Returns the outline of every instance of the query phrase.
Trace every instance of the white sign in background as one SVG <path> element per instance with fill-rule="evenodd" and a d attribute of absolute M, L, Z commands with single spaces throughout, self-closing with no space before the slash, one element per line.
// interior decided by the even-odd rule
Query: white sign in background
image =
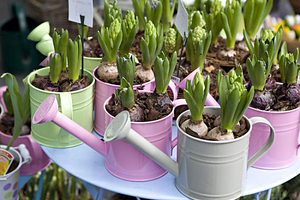
<path fill-rule="evenodd" d="M 184 34 L 185 32 L 185 37 L 189 36 L 188 35 L 188 14 L 183 4 L 182 0 L 179 0 L 178 3 L 178 10 L 177 15 L 175 21 L 175 25 L 177 28 L 182 37 L 184 38 Z"/>
<path fill-rule="evenodd" d="M 69 14 L 68 12 L 69 21 L 75 22 L 77 23 L 81 23 L 80 19 L 80 15 L 85 16 L 84 23 L 86 26 L 93 27 L 93 0 L 68 0 L 69 6 L 68 4 Z"/>

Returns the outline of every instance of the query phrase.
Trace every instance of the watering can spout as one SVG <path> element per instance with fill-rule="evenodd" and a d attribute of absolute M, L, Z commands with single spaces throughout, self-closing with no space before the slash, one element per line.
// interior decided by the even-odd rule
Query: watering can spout
<path fill-rule="evenodd" d="M 167 155 L 139 134 L 132 129 L 131 130 L 130 116 L 128 111 L 124 111 L 119 114 L 111 121 L 106 130 L 104 134 L 104 140 L 107 142 L 122 139 L 124 139 L 130 143 L 162 167 L 172 174 L 177 177 L 179 173 L 178 164 Z"/>
<path fill-rule="evenodd" d="M 48 122 L 52 122 L 54 123 L 68 132 L 77 138 L 82 141 L 95 150 L 103 156 L 106 157 L 107 155 L 107 145 L 100 139 L 67 117 L 58 111 L 58 104 L 55 95 L 51 95 L 46 98 L 38 108 L 35 113 L 32 119 L 32 123 L 35 124 L 40 124 Z"/>

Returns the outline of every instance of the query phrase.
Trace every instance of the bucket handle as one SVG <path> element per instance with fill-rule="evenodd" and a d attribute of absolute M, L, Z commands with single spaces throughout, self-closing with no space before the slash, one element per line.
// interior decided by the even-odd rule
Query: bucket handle
<path fill-rule="evenodd" d="M 29 152 L 24 144 L 21 144 L 16 148 L 20 150 L 19 151 L 23 159 L 21 166 L 22 165 L 26 163 L 30 163 L 32 160 L 32 159 Z"/>
<path fill-rule="evenodd" d="M 73 108 L 72 97 L 70 93 L 61 93 L 59 94 L 60 98 L 60 102 L 62 114 L 66 116 L 70 119 L 73 120 Z M 66 143 L 63 141 L 69 141 L 70 134 L 68 133 L 62 129 L 60 129 L 59 136 L 59 141 L 62 143 Z"/>
<path fill-rule="evenodd" d="M 262 123 L 268 125 L 270 128 L 270 133 L 268 139 L 265 143 L 252 157 L 248 159 L 247 166 L 247 170 L 252 165 L 270 149 L 274 142 L 275 138 L 275 132 L 273 127 L 272 126 L 269 121 L 264 118 L 260 117 L 252 117 L 250 120 L 250 121 L 252 124 L 253 125 L 257 123 Z"/>

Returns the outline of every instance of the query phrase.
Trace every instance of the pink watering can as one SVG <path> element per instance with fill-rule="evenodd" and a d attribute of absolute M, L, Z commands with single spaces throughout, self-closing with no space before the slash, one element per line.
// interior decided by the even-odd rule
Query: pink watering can
<path fill-rule="evenodd" d="M 32 120 L 33 125 L 51 121 L 76 137 L 85 143 L 106 158 L 105 163 L 106 168 L 110 173 L 119 178 L 132 181 L 146 181 L 155 179 L 160 177 L 167 173 L 166 170 L 147 157 L 126 141 L 122 140 L 109 143 L 105 143 L 96 136 L 87 131 L 58 111 L 58 105 L 54 94 L 46 98 L 37 110 Z M 174 106 L 173 111 L 167 116 L 158 120 L 147 122 L 132 122 L 131 124 L 132 128 L 141 133 L 141 135 L 147 139 L 151 143 L 168 155 L 171 156 L 172 149 L 176 144 L 176 140 L 172 141 L 172 124 L 173 112 L 176 106 L 186 104 L 184 99 L 173 101 Z"/>

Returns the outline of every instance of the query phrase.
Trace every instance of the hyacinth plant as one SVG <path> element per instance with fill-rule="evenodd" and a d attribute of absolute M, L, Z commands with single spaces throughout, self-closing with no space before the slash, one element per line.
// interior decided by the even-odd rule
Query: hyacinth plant
<path fill-rule="evenodd" d="M 105 0 L 104 3 L 104 27 L 108 27 L 109 29 L 110 24 L 116 19 L 118 19 L 120 22 L 122 19 L 122 12 L 120 8 L 119 10 L 117 6 L 117 2 L 116 0 L 112 2 Z"/>
<path fill-rule="evenodd" d="M 68 66 L 69 80 L 71 80 L 73 82 L 77 81 L 80 75 L 80 71 L 82 63 L 82 46 L 81 37 L 79 36 L 77 36 L 74 42 L 73 40 L 69 39 L 68 44 L 68 49 L 67 53 L 68 59 Z"/>
<path fill-rule="evenodd" d="M 297 64 L 299 56 L 299 49 L 297 48 L 294 54 L 290 53 L 288 53 L 287 48 L 286 42 L 284 42 L 281 49 L 279 56 L 279 65 L 281 78 L 281 82 L 284 84 L 282 86 L 281 84 L 277 90 L 277 94 L 280 95 L 284 95 L 286 99 L 292 102 L 296 103 L 300 101 L 300 86 L 297 82 L 297 77 L 299 80 L 299 76 L 298 76 L 300 69 Z"/>
<path fill-rule="evenodd" d="M 201 71 L 202 71 L 204 64 L 205 58 L 209 48 L 211 41 L 211 32 L 207 33 L 205 29 L 199 26 L 195 28 L 191 34 L 191 38 L 190 39 L 191 45 L 188 45 L 189 49 L 190 47 L 189 52 L 188 50 L 190 60 L 192 67 L 193 70 L 197 69 L 199 66 L 200 70 Z"/>
<path fill-rule="evenodd" d="M 150 69 L 153 65 L 155 60 L 162 50 L 164 38 L 163 35 L 162 25 L 160 23 L 156 28 L 152 22 L 153 21 L 149 21 L 146 25 L 144 36 L 145 37 L 141 39 L 140 45 L 142 53 L 143 61 L 143 66 L 146 68 Z"/>
<path fill-rule="evenodd" d="M 56 53 L 55 54 L 51 54 L 50 57 L 50 71 L 49 76 L 51 83 L 56 84 L 58 83 L 60 76 L 60 75 L 62 71 L 62 56 L 61 58 L 60 54 Z M 70 62 L 69 65 L 70 67 Z"/>
<path fill-rule="evenodd" d="M 181 126 L 182 129 L 185 130 L 188 128 L 200 136 L 205 136 L 207 133 L 208 129 L 204 122 L 203 123 L 203 118 L 202 114 L 204 109 L 205 102 L 209 91 L 210 83 L 210 78 L 208 75 L 205 81 L 204 81 L 201 74 L 197 72 L 193 80 L 193 84 L 191 84 L 191 80 L 187 80 L 186 85 L 186 89 L 184 89 L 184 97 L 187 103 L 189 109 L 191 113 L 191 118 L 190 120 L 186 120 Z"/>
<path fill-rule="evenodd" d="M 131 85 L 130 84 L 124 77 L 121 80 L 120 88 L 118 89 L 116 89 L 116 95 L 117 97 L 120 101 L 123 108 L 131 109 L 133 106 L 135 102 L 134 101 L 134 92 Z"/>
<path fill-rule="evenodd" d="M 298 71 L 300 69 L 297 64 L 299 55 L 299 50 L 297 47 L 294 54 L 290 53 L 289 54 L 287 50 L 287 46 L 286 42 L 284 42 L 281 49 L 279 56 L 280 60 L 279 63 L 281 79 L 282 83 L 291 84 L 292 84 L 296 83 L 297 79 Z"/>
<path fill-rule="evenodd" d="M 283 32 L 282 26 L 281 26 L 276 33 L 270 29 L 266 30 L 263 27 L 261 30 L 260 34 L 261 40 L 265 42 L 266 46 L 269 45 L 271 44 L 269 43 L 274 43 L 274 51 L 275 51 L 274 55 L 271 60 L 273 65 L 276 65 L 277 63 L 278 52 L 281 44 Z M 269 54 L 271 53 L 270 51 Z"/>
<path fill-rule="evenodd" d="M 257 58 L 255 54 L 252 57 L 252 59 L 248 58 L 246 63 L 248 72 L 251 80 L 252 85 L 254 86 L 255 90 L 264 90 L 267 79 L 270 73 L 271 67 L 270 63 L 270 59 L 269 55 L 267 51 L 265 51 L 265 52 L 261 58 Z"/>
<path fill-rule="evenodd" d="M 140 31 L 144 31 L 145 30 L 146 22 L 144 16 L 145 5 L 145 1 L 148 1 L 146 0 L 132 0 L 133 8 L 134 6 L 135 13 L 137 16 L 139 20 L 139 29 Z"/>
<path fill-rule="evenodd" d="M 251 107 L 252 106 L 259 109 L 264 110 L 270 107 L 274 104 L 274 96 L 266 87 L 267 80 L 269 76 L 271 67 L 272 66 L 271 61 L 271 59 L 268 53 L 268 51 L 265 51 L 260 59 L 256 57 L 255 53 L 252 57 L 252 59 L 248 58 L 246 64 L 248 73 L 250 77 L 251 83 L 254 87 L 255 91 L 255 94 L 253 99 L 251 103 Z"/>
<path fill-rule="evenodd" d="M 122 32 L 121 28 L 121 24 L 118 19 L 114 19 L 114 21 L 108 26 L 110 27 L 101 26 L 101 32 L 98 31 L 98 40 L 102 50 L 103 50 L 104 56 L 104 60 L 110 63 L 114 63 L 116 60 L 118 50 L 120 47 L 122 40 L 123 35 Z"/>
<path fill-rule="evenodd" d="M 173 74 L 177 61 L 177 53 L 175 50 L 172 55 L 170 59 L 164 55 L 164 53 L 155 60 L 154 66 L 154 70 L 156 89 L 156 93 L 159 94 L 165 94 L 167 91 L 168 85 L 171 79 L 171 77 Z"/>
<path fill-rule="evenodd" d="M 162 15 L 162 2 L 157 0 L 132 0 L 132 3 L 136 14 L 139 20 L 139 29 L 140 31 L 144 31 L 146 27 L 146 25 L 148 21 L 152 21 L 152 22 L 156 28 L 157 27 L 161 19 Z"/>
<path fill-rule="evenodd" d="M 211 3 L 210 7 L 209 5 L 210 1 L 206 1 L 208 2 L 204 5 L 203 15 L 206 23 L 206 28 L 207 30 L 212 32 L 212 41 L 210 42 L 214 43 L 217 42 L 218 38 L 219 35 L 223 27 L 222 24 L 221 14 L 223 13 L 223 8 L 220 0 L 215 0 Z M 209 13 L 208 11 L 209 9 Z"/>
<path fill-rule="evenodd" d="M 226 5 L 224 9 L 224 12 L 221 13 L 222 24 L 226 34 L 226 46 L 231 49 L 233 49 L 235 45 L 237 32 L 238 32 L 240 20 L 242 12 L 242 9 L 241 2 L 236 0 L 232 0 L 230 4 L 230 0 L 226 0 Z"/>
<path fill-rule="evenodd" d="M 120 56 L 122 57 L 126 55 L 124 54 L 129 54 L 130 52 L 130 48 L 137 32 L 138 30 L 138 18 L 136 17 L 135 16 L 134 12 L 130 11 L 127 11 L 127 15 L 126 13 L 125 17 L 124 21 L 123 19 L 121 25 L 123 38 L 120 46 Z"/>
<path fill-rule="evenodd" d="M 173 0 L 172 2 L 169 0 L 161 0 L 162 4 L 162 12 L 161 23 L 163 24 L 163 28 L 164 32 L 168 30 L 169 29 L 171 25 L 171 21 L 173 17 L 174 11 L 176 6 L 177 0 Z"/>
<path fill-rule="evenodd" d="M 180 34 L 177 30 L 176 28 L 171 28 L 165 33 L 163 45 L 163 53 L 169 57 L 176 51 L 177 53 L 179 49 L 180 48 L 182 39 Z"/>
<path fill-rule="evenodd" d="M 206 29 L 204 28 L 205 24 L 205 22 L 202 17 L 202 16 L 199 11 L 195 11 L 197 12 L 192 13 L 190 18 L 189 21 L 189 30 L 187 43 L 186 48 L 186 59 L 191 62 L 192 69 L 194 70 L 200 67 L 200 71 L 202 71 L 206 55 L 208 51 L 211 42 L 212 34 L 211 32 L 207 33 Z"/>
<path fill-rule="evenodd" d="M 147 19 L 147 21 L 151 20 L 155 27 L 157 27 L 161 19 L 163 11 L 163 6 L 161 1 L 157 0 L 146 0 L 145 5 L 145 15 Z M 146 24 L 146 21 L 143 23 Z M 142 19 L 145 20 L 145 18 Z"/>
<path fill-rule="evenodd" d="M 249 50 L 249 52 L 251 56 L 255 55 L 258 59 L 262 58 L 263 54 L 267 51 L 269 56 L 270 56 L 270 60 L 268 68 L 277 63 L 277 57 L 279 49 L 281 44 L 282 36 L 283 32 L 281 27 L 277 32 L 276 34 L 270 30 L 266 30 L 262 28 L 261 33 L 261 39 L 256 38 L 253 45 L 246 31 L 244 29 L 243 35 L 244 33 L 244 39 L 247 46 Z"/>
<path fill-rule="evenodd" d="M 205 27 L 206 23 L 201 13 L 199 12 L 201 11 L 194 11 L 189 14 L 188 25 L 188 27 L 189 31 L 194 29 L 198 26 L 203 27 Z"/>
<path fill-rule="evenodd" d="M 135 70 L 135 65 L 136 67 L 135 59 L 136 59 L 132 54 L 130 58 L 126 55 L 125 57 L 118 57 L 117 60 L 117 67 L 119 75 L 120 80 L 122 80 L 124 77 L 126 80 L 131 85 L 133 85 Z"/>
<path fill-rule="evenodd" d="M 221 128 L 226 131 L 228 135 L 229 135 L 227 139 L 234 139 L 233 133 L 234 127 L 238 124 L 244 113 L 250 104 L 252 100 L 254 93 L 254 87 L 252 86 L 248 93 L 246 88 L 243 84 L 243 76 L 242 69 L 243 68 L 239 67 L 235 70 L 231 70 L 227 76 L 223 76 L 222 72 L 220 70 L 217 78 L 218 86 L 218 90 L 220 102 L 221 112 Z M 214 135 L 214 132 L 209 134 Z"/>
<path fill-rule="evenodd" d="M 62 71 L 66 71 L 67 63 L 67 51 L 69 35 L 68 30 L 66 30 L 62 29 L 61 34 L 56 30 L 58 29 L 54 29 L 53 36 L 52 35 L 53 41 L 53 43 L 55 52 L 60 54 L 62 61 Z"/>
<path fill-rule="evenodd" d="M 245 29 L 250 38 L 250 39 L 254 40 L 254 38 L 259 29 L 267 15 L 269 14 L 272 8 L 273 4 L 273 0 L 247 0 L 244 5 L 243 10 L 244 17 Z"/>
<path fill-rule="evenodd" d="M 170 27 L 177 1 L 178 0 L 173 0 L 172 2 L 169 0 L 132 0 L 133 8 L 134 6 L 135 13 L 138 17 L 139 21 L 139 29 L 140 31 L 144 31 L 146 27 L 147 22 L 151 20 L 155 27 L 157 27 L 160 21 L 162 23 L 164 32 L 168 30 Z"/>
<path fill-rule="evenodd" d="M 187 61 L 191 61 L 191 57 L 192 51 L 194 47 L 193 48 L 192 36 L 193 30 L 197 27 L 201 27 L 202 29 L 200 30 L 204 30 L 205 22 L 201 14 L 200 15 L 200 11 L 194 11 L 189 14 L 188 25 L 188 37 L 191 38 L 187 40 L 186 49 L 186 59 Z"/>
<path fill-rule="evenodd" d="M 7 146 L 7 150 L 11 147 L 16 139 L 21 135 L 23 126 L 27 121 L 30 116 L 30 107 L 29 88 L 28 84 L 27 77 L 23 80 L 23 83 L 25 87 L 24 93 L 21 95 L 19 90 L 19 86 L 15 76 L 9 73 L 4 73 L 1 77 L 1 78 L 5 78 L 5 81 L 8 88 L 3 97 L 7 108 L 9 112 L 8 114 L 14 116 L 14 120 L 13 135 Z"/>

